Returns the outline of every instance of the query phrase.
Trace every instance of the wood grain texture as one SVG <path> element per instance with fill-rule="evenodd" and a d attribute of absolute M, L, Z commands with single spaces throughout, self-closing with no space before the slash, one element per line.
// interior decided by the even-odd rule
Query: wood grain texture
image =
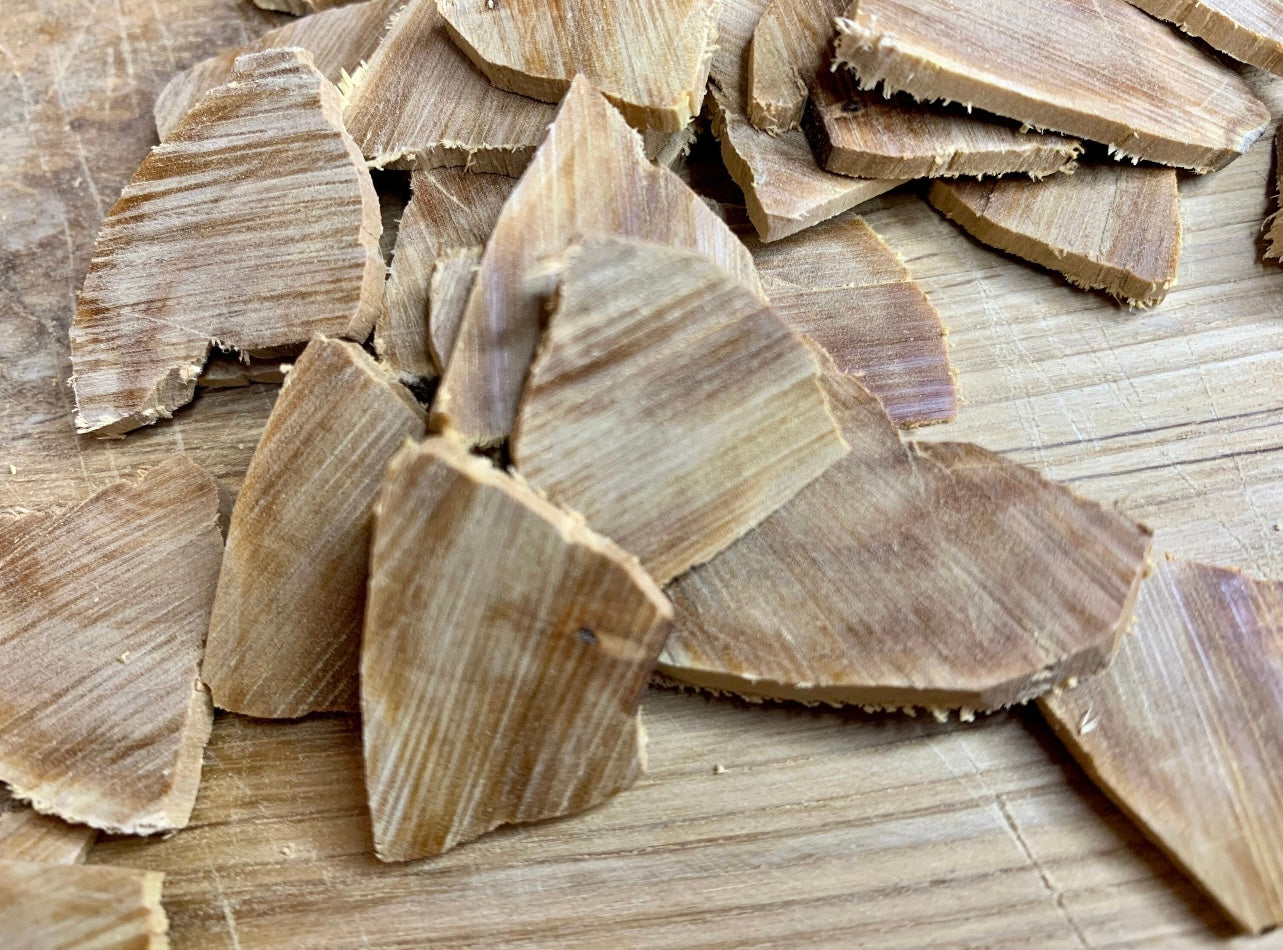
<path fill-rule="evenodd" d="M 1074 286 L 1102 290 L 1136 307 L 1160 304 L 1177 278 L 1182 233 L 1176 174 L 1170 169 L 1112 164 L 1083 166 L 1073 173 L 1038 181 L 1021 180 L 933 182 L 928 197 L 934 206 L 978 239 L 1062 274 Z"/>
<path fill-rule="evenodd" d="M 427 415 L 410 394 L 356 344 L 317 336 L 293 366 L 254 456 L 233 512 L 210 622 L 202 672 L 217 707 L 263 718 L 293 718 L 317 711 L 356 711 L 360 635 L 364 612 L 373 507 L 386 465 L 406 439 L 423 437 Z"/>
<path fill-rule="evenodd" d="M 0 780 L 40 812 L 106 830 L 130 834 L 148 834 L 185 827 L 195 799 L 212 717 L 209 698 L 198 682 L 198 668 L 222 552 L 217 485 L 201 468 L 181 457 L 155 468 L 141 481 L 108 487 L 61 516 L 31 515 L 3 525 L 0 550 Z"/>
<path fill-rule="evenodd" d="M 63 864 L 79 864 L 85 861 L 98 836 L 97 829 L 67 823 L 55 817 L 41 814 L 9 797 L 8 790 L 0 790 L 0 833 L 0 859 Z"/>
<path fill-rule="evenodd" d="M 927 0 L 856 0 L 840 21 L 835 59 L 854 68 L 863 89 L 881 84 L 885 92 L 907 92 L 917 99 L 957 101 L 1034 126 L 1105 143 L 1113 155 L 1149 160 L 1204 172 L 1225 166 L 1248 148 L 1269 124 L 1269 112 L 1237 74 L 1123 0 L 1071 0 L 1040 6 L 1038 16 L 1029 16 L 1027 0 Z M 1055 50 L 1047 50 L 1047 36 L 1058 37 Z"/>
<path fill-rule="evenodd" d="M 1152 16 L 1172 22 L 1184 32 L 1200 38 L 1214 48 L 1244 62 L 1277 74 L 1283 71 L 1283 21 L 1275 0 L 1128 0 Z"/>
<path fill-rule="evenodd" d="M 798 128 L 816 75 L 825 66 L 836 32 L 834 20 L 846 11 L 850 0 L 770 0 L 755 27 L 749 53 L 748 76 L 748 117 L 755 128 L 775 134 Z"/>
<path fill-rule="evenodd" d="M 309 15 L 350 4 L 354 0 L 252 0 L 256 5 L 264 9 L 278 11 L 297 16 Z"/>
<path fill-rule="evenodd" d="M 429 292 L 428 347 L 434 364 L 443 370 L 453 352 L 467 305 L 480 268 L 484 247 L 479 246 L 443 250 L 434 262 Z"/>
<path fill-rule="evenodd" d="M 621 235 L 700 251 L 759 294 L 761 289 L 749 253 L 718 217 L 670 170 L 647 163 L 639 138 L 617 111 L 582 77 L 566 96 L 544 143 L 504 207 L 488 243 L 450 361 L 433 406 L 433 427 L 452 429 L 475 444 L 495 445 L 509 436 L 523 383 L 537 344 L 544 301 L 554 288 L 554 276 L 543 259 L 561 252 L 575 239 Z"/>
<path fill-rule="evenodd" d="M 378 506 L 367 619 L 361 650 L 361 705 L 365 768 L 376 851 L 383 860 L 398 861 L 435 855 L 504 824 L 533 821 L 582 811 L 632 785 L 645 764 L 638 700 L 670 627 L 672 608 L 636 559 L 521 483 L 447 438 L 406 445 L 390 464 Z"/>
<path fill-rule="evenodd" d="M 47 950 L 162 950 L 169 947 L 167 917 L 161 904 L 162 874 L 121 868 L 74 866 L 23 861 L 0 860 L 0 934 L 10 946 Z"/>
<path fill-rule="evenodd" d="M 1142 591 L 1134 635 L 1126 637 L 1111 668 L 1075 688 L 1040 700 L 1040 709 L 1088 773 L 1219 904 L 1240 929 L 1251 934 L 1283 923 L 1283 634 L 1283 583 L 1255 581 L 1242 573 L 1189 562 L 1164 562 Z"/>

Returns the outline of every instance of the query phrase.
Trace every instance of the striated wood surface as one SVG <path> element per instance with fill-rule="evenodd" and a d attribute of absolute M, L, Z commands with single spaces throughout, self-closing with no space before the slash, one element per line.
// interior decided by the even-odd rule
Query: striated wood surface
<path fill-rule="evenodd" d="M 9 946 L 45 950 L 163 950 L 168 947 L 168 919 L 161 904 L 163 874 L 121 868 L 76 866 L 0 859 L 0 934 Z"/>
<path fill-rule="evenodd" d="M 755 128 L 775 134 L 798 128 L 816 75 L 825 67 L 836 31 L 833 21 L 846 11 L 850 0 L 770 0 L 753 30 L 748 67 L 748 116 Z"/>
<path fill-rule="evenodd" d="M 471 292 L 476 280 L 484 251 L 482 246 L 443 250 L 434 262 L 429 291 L 428 347 L 433 363 L 443 371 L 453 351 Z"/>
<path fill-rule="evenodd" d="M 98 836 L 97 829 L 67 823 L 55 817 L 41 814 L 10 797 L 7 790 L 0 789 L 0 838 L 0 860 L 15 860 L 61 864 L 83 864 Z"/>
<path fill-rule="evenodd" d="M 1277 73 L 1283 72 L 1283 19 L 1275 0 L 1128 0 L 1152 16 L 1172 22 L 1183 31 L 1201 39 L 1211 46 L 1243 62 Z"/>

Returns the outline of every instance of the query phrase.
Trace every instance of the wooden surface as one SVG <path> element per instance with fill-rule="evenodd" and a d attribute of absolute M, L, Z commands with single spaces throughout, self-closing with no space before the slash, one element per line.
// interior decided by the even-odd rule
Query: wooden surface
<path fill-rule="evenodd" d="M 496 833 L 435 861 L 388 868 L 375 860 L 362 794 L 358 724 L 335 716 L 275 725 L 222 715 L 217 721 L 192 826 L 167 841 L 104 841 L 90 860 L 166 871 L 165 898 L 176 947 L 371 946 L 528 941 L 552 946 L 776 943 L 918 947 L 924 945 L 1209 946 L 1230 933 L 1203 897 L 1094 789 L 1030 709 L 961 724 L 729 702 L 654 690 L 644 700 L 650 774 L 611 803 L 575 818 Z M 1273 208 L 1272 144 L 1263 139 L 1241 160 L 1205 179 L 1181 180 L 1187 239 L 1178 284 L 1159 308 L 1134 314 L 979 245 L 907 192 L 878 199 L 867 218 L 905 260 L 945 319 L 964 401 L 957 422 L 920 431 L 920 438 L 977 441 L 1094 497 L 1121 502 L 1157 530 L 1156 550 L 1283 578 L 1283 343 L 1283 270 L 1260 263 L 1260 223 Z M 6 10 L 0 163 L 0 514 L 67 504 L 131 469 L 184 449 L 235 490 L 276 392 L 266 385 L 202 394 L 173 421 L 111 443 L 74 436 L 66 331 L 99 220 L 152 142 L 151 101 L 172 73 L 279 21 L 241 0 L 171 0 L 121 5 L 75 0 L 17 0 Z M 1278 117 L 1281 89 L 1252 75 Z M 1276 934 L 1242 944 L 1252 949 L 1283 946 Z"/>

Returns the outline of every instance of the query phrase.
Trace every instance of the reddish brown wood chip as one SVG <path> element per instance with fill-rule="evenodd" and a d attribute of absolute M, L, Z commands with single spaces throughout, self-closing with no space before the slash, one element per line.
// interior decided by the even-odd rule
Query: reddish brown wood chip
<path fill-rule="evenodd" d="M 39 950 L 164 950 L 168 947 L 168 920 L 160 901 L 164 874 L 103 866 L 78 866 L 20 861 L 0 860 L 0 933 L 7 946 Z"/>

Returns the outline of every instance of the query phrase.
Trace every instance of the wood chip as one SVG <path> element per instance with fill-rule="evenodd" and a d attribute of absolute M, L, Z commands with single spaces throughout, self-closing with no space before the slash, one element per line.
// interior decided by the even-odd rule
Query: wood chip
<path fill-rule="evenodd" d="M 757 129 L 777 134 L 799 127 L 814 78 L 825 65 L 836 33 L 834 21 L 846 11 L 850 0 L 770 0 L 753 30 L 748 67 L 748 117 Z"/>
<path fill-rule="evenodd" d="M 838 24 L 837 61 L 851 65 L 866 90 L 881 82 L 885 92 L 908 92 L 917 99 L 956 101 L 1022 122 L 1109 144 L 1111 154 L 1169 164 L 1204 172 L 1222 167 L 1244 152 L 1266 128 L 1270 114 L 1239 75 L 1123 0 L 1067 0 L 1041 5 L 1034 16 L 1025 0 L 856 0 Z M 1048 60 L 1047 37 L 1055 37 L 1055 56 Z"/>
<path fill-rule="evenodd" d="M 517 470 L 552 500 L 584 515 L 589 523 L 639 557 L 644 567 L 662 584 L 715 555 L 771 513 L 847 453 L 819 389 L 815 361 L 805 345 L 764 302 L 699 254 L 632 241 L 600 240 L 574 251 L 563 273 L 556 307 L 529 375 L 511 448 Z"/>
<path fill-rule="evenodd" d="M 700 111 L 712 55 L 720 0 L 616 0 L 606 5 L 597 0 L 505 0 L 491 4 L 468 0 L 438 0 L 438 7 L 453 38 L 482 72 L 499 88 L 549 102 L 559 102 L 577 74 L 587 77 L 637 129 L 675 132 L 686 127 Z"/>
<path fill-rule="evenodd" d="M 365 339 L 381 307 L 385 267 L 377 244 L 381 228 L 378 200 L 363 160 L 340 122 L 338 93 L 300 50 L 270 50 L 239 58 L 234 81 L 209 93 L 164 143 L 152 150 L 104 221 L 70 332 L 79 431 L 117 434 L 167 417 L 190 400 L 212 345 L 253 351 L 301 343 L 317 332 Z"/>
<path fill-rule="evenodd" d="M 1074 688 L 1044 698 L 1039 705 L 1056 732 L 1095 781 L 1214 899 L 1239 928 L 1251 934 L 1283 923 L 1283 796 L 1278 785 L 1283 771 L 1283 583 L 1256 581 L 1237 571 L 1180 561 L 1163 563 L 1141 591 L 1135 635 L 1125 638 L 1110 669 Z"/>
<path fill-rule="evenodd" d="M 1264 255 L 1267 259 L 1283 261 L 1283 216 L 1280 212 L 1283 208 L 1283 200 L 1277 197 L 1283 193 L 1283 126 L 1281 126 L 1275 138 L 1275 186 L 1276 205 L 1275 212 L 1266 220 L 1265 230 L 1266 249 Z"/>
<path fill-rule="evenodd" d="M 668 589 L 678 617 L 659 669 L 674 679 L 701 687 L 753 696 L 839 704 L 992 709 L 1027 700 L 1068 679 L 1098 670 L 1107 663 L 1132 611 L 1151 538 L 1150 531 L 1121 514 L 1077 497 L 1033 472 L 969 444 L 951 443 L 904 445 L 874 398 L 825 359 L 824 386 L 852 452 L 766 521 L 715 559 L 680 578 Z"/>
<path fill-rule="evenodd" d="M 496 445 L 509 435 L 522 385 L 538 340 L 543 306 L 556 278 L 543 259 L 561 253 L 576 238 L 619 235 L 699 250 L 756 292 L 761 290 L 749 253 L 718 217 L 671 171 L 647 163 L 638 137 L 621 116 L 585 79 L 579 78 L 568 93 L 544 144 L 502 211 L 489 242 L 433 410 L 434 426 L 452 429 L 475 444 Z"/>
<path fill-rule="evenodd" d="M 279 384 L 284 381 L 287 359 L 242 359 L 228 355 L 216 355 L 208 360 L 196 382 L 198 387 L 204 389 L 222 389 L 246 386 L 253 384 Z"/>
<path fill-rule="evenodd" d="M 1211 46 L 1241 61 L 1278 74 L 1283 74 L 1283 23 L 1276 0 L 1129 0 L 1136 6 L 1153 16 L 1174 23 L 1184 32 L 1198 37 Z"/>
<path fill-rule="evenodd" d="M 1080 167 L 1074 174 L 1057 176 L 1036 182 L 1014 178 L 991 181 L 934 181 L 928 195 L 932 204 L 979 240 L 1060 273 L 1075 286 L 1102 290 L 1133 305 L 1150 306 L 1161 302 L 1176 279 L 1182 235 L 1176 174 L 1172 169 L 1111 164 Z"/>
<path fill-rule="evenodd" d="M 645 765 L 638 702 L 672 619 L 670 605 L 632 557 L 514 479 L 445 438 L 405 447 L 392 462 L 379 502 L 367 620 L 361 659 L 362 713 L 367 785 L 377 854 L 387 861 L 435 855 L 501 825 L 574 813 L 607 799 L 633 783 Z"/>
<path fill-rule="evenodd" d="M 112 832 L 146 834 L 185 827 L 195 799 L 204 747 L 213 721 L 210 700 L 198 683 L 198 667 L 222 555 L 222 538 L 217 526 L 218 486 L 200 467 L 180 456 L 153 469 L 140 482 L 111 485 L 61 516 L 31 515 L 0 528 L 0 779 L 39 811 Z M 59 662 L 48 662 L 55 648 Z"/>
<path fill-rule="evenodd" d="M 262 9 L 284 12 L 297 16 L 302 16 L 328 10 L 352 3 L 354 0 L 253 0 L 254 4 Z"/>
<path fill-rule="evenodd" d="M 84 861 L 97 838 L 97 829 L 69 824 L 55 817 L 41 814 L 13 800 L 0 802 L 0 859 L 29 861 L 59 864 L 78 864 Z M 6 792 L 0 791 L 0 797 L 6 796 Z"/>
<path fill-rule="evenodd" d="M 45 950 L 161 950 L 168 947 L 168 920 L 160 900 L 164 874 L 105 866 L 80 866 L 22 861 L 0 860 L 0 931 L 9 946 Z"/>
<path fill-rule="evenodd" d="M 290 373 L 252 460 L 233 512 L 202 671 L 218 707 L 263 718 L 293 718 L 317 711 L 355 711 L 358 707 L 357 676 L 373 506 L 387 463 L 406 440 L 423 436 L 427 416 L 411 395 L 356 344 L 320 337 L 311 342 Z"/>
<path fill-rule="evenodd" d="M 444 251 L 437 257 L 432 273 L 429 297 L 430 307 L 428 346 L 434 363 L 443 369 L 453 351 L 465 310 L 481 264 L 484 248 L 479 246 Z"/>

